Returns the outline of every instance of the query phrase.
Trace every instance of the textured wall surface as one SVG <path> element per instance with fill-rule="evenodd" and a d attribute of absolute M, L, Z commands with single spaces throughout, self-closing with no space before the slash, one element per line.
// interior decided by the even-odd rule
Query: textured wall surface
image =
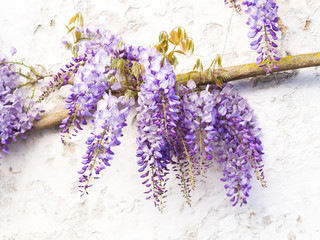
<path fill-rule="evenodd" d="M 65 146 L 61 145 L 58 129 L 50 129 L 32 134 L 27 138 L 11 145 L 11 153 L 1 160 L 0 175 L 0 239 L 6 240 L 51 239 L 113 239 L 192 239 L 196 240 L 221 239 L 320 239 L 320 183 L 319 179 L 320 169 L 320 69 L 311 68 L 274 75 L 265 78 L 237 81 L 234 85 L 254 109 L 263 132 L 261 137 L 264 148 L 265 172 L 268 188 L 264 189 L 254 180 L 248 204 L 242 207 L 232 207 L 225 195 L 219 167 L 215 163 L 207 174 L 208 178 L 199 180 L 196 190 L 192 195 L 192 208 L 186 204 L 174 180 L 170 183 L 166 207 L 161 215 L 151 202 L 144 199 L 143 188 L 137 171 L 134 112 L 129 117 L 128 126 L 124 131 L 122 145 L 115 150 L 116 157 L 100 179 L 90 190 L 90 196 L 80 198 L 77 188 L 78 170 L 81 165 L 81 157 L 85 149 L 85 139 L 88 135 L 90 126 Z M 169 31 L 176 26 L 183 26 L 196 43 L 195 56 L 181 58 L 177 72 L 190 70 L 198 56 L 207 66 L 216 54 L 223 51 L 232 10 L 225 6 L 222 0 L 177 1 L 119 0 L 110 1 L 62 0 L 49 1 L 37 0 L 0 0 L 0 52 L 14 45 L 18 51 L 16 58 L 32 65 L 42 64 L 48 72 L 54 73 L 70 59 L 71 55 L 59 42 L 66 33 L 65 25 L 77 11 L 81 11 L 86 22 L 104 25 L 114 33 L 122 36 L 125 41 L 133 44 L 150 45 L 156 43 L 159 31 Z M 279 15 L 283 23 L 279 41 L 280 56 L 320 51 L 320 4 L 318 0 L 285 0 L 279 1 Z M 247 37 L 246 14 L 233 14 L 223 60 L 223 66 L 255 62 L 255 53 L 250 50 Z M 61 95 L 65 96 L 67 87 L 48 99 L 46 108 L 49 113 L 63 108 Z"/>

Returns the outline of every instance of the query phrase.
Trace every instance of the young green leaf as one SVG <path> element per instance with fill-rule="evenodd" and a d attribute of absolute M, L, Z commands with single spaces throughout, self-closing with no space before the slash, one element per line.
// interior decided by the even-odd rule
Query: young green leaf
<path fill-rule="evenodd" d="M 220 54 L 217 54 L 216 58 L 217 60 L 218 67 L 222 68 L 222 59 Z"/>
<path fill-rule="evenodd" d="M 200 60 L 199 57 L 196 61 L 196 69 L 200 69 L 201 64 L 202 65 Z"/>
<path fill-rule="evenodd" d="M 170 37 L 169 40 L 172 44 L 177 45 L 178 45 L 180 40 L 179 41 L 178 33 L 174 30 L 173 29 L 170 33 Z"/>
<path fill-rule="evenodd" d="M 186 52 L 187 48 L 187 46 L 186 41 L 182 40 L 181 42 L 180 40 L 180 46 L 182 50 L 182 51 Z"/>
<path fill-rule="evenodd" d="M 79 23 L 80 21 L 80 25 L 83 29 L 83 24 L 84 26 L 83 21 L 83 17 L 81 13 L 80 12 Z"/>
<path fill-rule="evenodd" d="M 194 51 L 194 42 L 192 38 L 189 45 L 188 53 L 189 52 L 192 54 Z"/>
<path fill-rule="evenodd" d="M 168 55 L 169 62 L 172 58 L 174 53 L 174 52 L 175 51 L 171 51 Z"/>
<path fill-rule="evenodd" d="M 175 50 L 175 52 L 185 55 L 187 54 L 184 52 L 179 50 Z"/>
<path fill-rule="evenodd" d="M 207 68 L 207 75 L 210 80 L 213 76 L 212 71 L 212 70 L 210 67 L 208 70 Z"/>
<path fill-rule="evenodd" d="M 74 15 L 70 20 L 68 25 L 70 25 L 75 22 L 76 18 Z"/>
<path fill-rule="evenodd" d="M 178 36 L 179 40 L 182 40 L 184 38 L 182 29 L 179 27 L 178 28 Z"/>
<path fill-rule="evenodd" d="M 78 42 L 80 40 L 81 36 L 81 32 L 77 31 L 75 31 L 76 42 Z"/>
<path fill-rule="evenodd" d="M 117 64 L 119 59 L 117 58 L 115 59 L 113 59 L 111 63 L 110 68 L 114 69 L 117 68 Z"/>
<path fill-rule="evenodd" d="M 222 88 L 222 83 L 221 79 L 214 77 L 215 84 L 220 88 Z"/>
<path fill-rule="evenodd" d="M 120 70 L 124 70 L 125 60 L 121 58 L 120 58 L 117 63 L 117 69 Z"/>
<path fill-rule="evenodd" d="M 75 26 L 74 26 L 70 29 L 69 30 L 67 33 L 67 34 L 74 30 L 75 28 Z"/>

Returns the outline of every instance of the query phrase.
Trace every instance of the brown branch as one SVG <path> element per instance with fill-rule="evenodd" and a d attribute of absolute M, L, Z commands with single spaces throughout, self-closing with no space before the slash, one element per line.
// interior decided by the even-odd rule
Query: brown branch
<path fill-rule="evenodd" d="M 278 62 L 273 62 L 272 65 L 276 65 L 278 69 L 272 72 L 278 72 L 303 68 L 316 66 L 320 66 L 320 52 L 316 53 L 311 53 L 285 57 L 281 58 Z M 230 77 L 227 81 L 231 81 L 264 75 L 267 75 L 263 68 L 258 66 L 254 63 L 246 64 L 224 68 L 224 73 L 228 74 Z M 67 109 L 59 112 L 45 116 L 41 120 L 34 123 L 34 130 L 40 130 L 56 126 L 60 124 L 62 120 L 68 116 Z M 178 84 L 186 84 L 190 78 L 197 82 L 203 84 L 210 84 L 214 83 L 214 79 L 210 79 L 203 73 L 195 72 L 197 73 L 187 73 L 177 74 L 176 76 Z"/>
<path fill-rule="evenodd" d="M 42 120 L 36 121 L 34 123 L 33 130 L 35 131 L 53 127 L 58 126 L 61 122 L 62 120 L 68 116 L 68 111 L 69 110 L 65 109 L 64 110 L 51 114 L 45 116 L 40 119 Z"/>
<path fill-rule="evenodd" d="M 280 61 L 273 61 L 271 65 L 275 65 L 279 68 L 272 72 L 278 72 L 292 70 L 296 69 L 316 66 L 320 66 L 320 52 L 315 53 L 303 54 L 300 55 L 289 56 L 281 58 Z M 228 67 L 224 68 L 224 73 L 228 74 L 230 77 L 228 81 L 233 81 L 246 78 L 253 77 L 261 76 L 266 74 L 263 67 L 257 66 L 255 62 L 250 64 L 246 64 Z M 208 78 L 203 72 L 200 79 L 200 73 L 183 73 L 176 76 L 178 82 L 184 84 L 190 79 L 192 79 L 196 82 L 201 82 L 201 84 L 209 84 L 214 82 L 213 80 Z"/>

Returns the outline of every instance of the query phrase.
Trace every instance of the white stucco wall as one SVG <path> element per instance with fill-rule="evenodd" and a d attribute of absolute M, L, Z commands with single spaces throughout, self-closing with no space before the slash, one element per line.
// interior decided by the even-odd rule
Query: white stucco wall
<path fill-rule="evenodd" d="M 26 139 L 11 145 L 11 153 L 1 160 L 0 173 L 0 239 L 8 240 L 65 239 L 147 239 L 196 239 L 200 240 L 215 239 L 320 239 L 320 183 L 319 179 L 320 171 L 320 70 L 314 67 L 289 73 L 278 74 L 258 82 L 254 79 L 234 82 L 241 95 L 248 99 L 250 105 L 254 109 L 263 132 L 261 138 L 264 148 L 265 172 L 268 188 L 264 189 L 254 180 L 248 204 L 242 207 L 231 207 L 220 179 L 221 174 L 216 164 L 209 171 L 206 178 L 199 181 L 196 190 L 192 195 L 192 208 L 186 204 L 174 179 L 170 184 L 166 207 L 162 215 L 153 205 L 152 201 L 146 201 L 136 165 L 134 112 L 130 115 L 121 146 L 115 149 L 116 157 L 101 179 L 95 182 L 88 197 L 79 197 L 77 186 L 78 172 L 85 147 L 85 139 L 89 132 L 88 128 L 66 146 L 60 144 L 59 129 L 50 129 L 32 134 Z M 0 51 L 14 45 L 19 50 L 15 58 L 31 65 L 42 64 L 50 72 L 54 73 L 70 59 L 70 55 L 59 42 L 66 32 L 65 25 L 76 12 L 81 11 L 86 22 L 102 24 L 132 44 L 152 45 L 156 43 L 160 30 L 169 31 L 176 26 L 184 26 L 196 44 L 194 57 L 181 58 L 177 72 L 190 70 L 198 56 L 208 65 L 215 55 L 222 52 L 232 10 L 223 5 L 223 0 L 173 1 L 106 0 L 102 1 L 66 0 L 45 1 L 41 0 L 0 0 Z M 279 2 L 279 16 L 287 29 L 280 35 L 279 48 L 281 56 L 320 51 L 320 4 L 318 0 L 284 0 Z M 247 37 L 246 14 L 234 14 L 227 43 L 223 62 L 224 66 L 254 62 L 255 53 L 250 50 Z M 50 112 L 58 110 L 64 105 L 58 93 L 49 98 L 46 108 Z M 306 20 L 311 20 L 309 27 L 305 28 Z M 66 95 L 66 89 L 62 89 L 62 94 Z"/>

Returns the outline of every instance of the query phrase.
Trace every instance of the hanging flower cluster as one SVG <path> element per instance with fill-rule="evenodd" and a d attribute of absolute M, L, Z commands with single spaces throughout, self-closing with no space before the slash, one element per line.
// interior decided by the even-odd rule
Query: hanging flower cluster
<path fill-rule="evenodd" d="M 16 71 L 16 65 L 12 63 L 4 56 L 0 56 L 0 158 L 2 158 L 1 152 L 8 154 L 9 150 L 8 146 L 12 141 L 16 141 L 18 136 L 22 138 L 26 138 L 26 132 L 32 129 L 34 120 L 39 120 L 40 109 L 34 101 L 29 98 L 25 97 L 26 93 L 25 93 L 24 89 L 18 85 L 22 83 L 18 81 L 20 76 Z M 13 54 L 17 51 L 13 48 Z"/>
<path fill-rule="evenodd" d="M 74 54 L 73 63 L 66 66 L 70 70 L 57 75 L 51 86 L 58 85 L 73 76 L 73 85 L 65 106 L 69 111 L 69 116 L 61 122 L 62 142 L 79 132 L 86 123 L 86 117 L 92 117 L 93 129 L 86 142 L 87 149 L 82 162 L 83 166 L 79 172 L 80 190 L 84 195 L 92 184 L 90 179 L 98 179 L 101 171 L 110 165 L 110 161 L 114 158 L 113 147 L 120 145 L 120 139 L 130 108 L 134 103 L 133 95 L 137 94 L 138 105 L 137 124 L 138 129 L 137 144 L 138 170 L 146 189 L 146 199 L 153 199 L 155 205 L 162 211 L 167 191 L 166 186 L 171 170 L 175 171 L 175 176 L 181 180 L 182 193 L 190 205 L 190 192 L 195 189 L 196 176 L 204 176 L 207 170 L 212 164 L 219 163 L 223 171 L 223 181 L 233 205 L 246 203 L 251 184 L 252 170 L 258 179 L 265 185 L 261 161 L 262 150 L 261 143 L 258 137 L 259 133 L 252 111 L 245 100 L 238 95 L 235 89 L 229 84 L 220 87 L 208 85 L 205 89 L 199 89 L 191 79 L 186 86 L 178 86 L 173 67 L 174 52 L 183 52 L 193 48 L 193 43 L 180 28 L 169 36 L 162 34 L 160 39 L 161 43 L 154 48 L 135 47 L 123 43 L 121 39 L 102 28 L 79 27 L 75 30 L 78 40 L 72 47 Z M 168 41 L 181 46 L 182 50 L 175 50 L 166 55 Z M 114 93 L 122 91 L 126 89 L 125 96 L 117 97 Z M 73 45 L 65 40 L 66 45 Z"/>
<path fill-rule="evenodd" d="M 155 206 L 162 211 L 167 191 L 166 185 L 172 170 L 180 182 L 181 190 L 188 204 L 191 205 L 191 191 L 195 189 L 197 178 L 205 175 L 209 167 L 219 163 L 223 173 L 221 181 L 225 182 L 225 188 L 233 206 L 246 204 L 251 186 L 250 182 L 253 175 L 265 186 L 262 159 L 262 147 L 259 138 L 260 130 L 257 125 L 252 109 L 230 84 L 225 84 L 217 78 L 216 85 L 198 86 L 193 80 L 189 80 L 186 86 L 177 84 L 174 66 L 178 63 L 175 53 L 186 54 L 193 52 L 194 46 L 193 41 L 180 27 L 170 33 L 160 32 L 159 44 L 154 47 L 131 46 L 124 43 L 121 39 L 102 28 L 84 27 L 82 15 L 78 13 L 71 20 L 69 25 L 78 22 L 80 26 L 69 28 L 74 37 L 74 43 L 63 38 L 63 43 L 72 50 L 74 56 L 69 64 L 56 75 L 38 101 L 40 102 L 63 85 L 73 83 L 66 101 L 65 107 L 68 111 L 68 117 L 61 122 L 61 138 L 63 143 L 79 132 L 86 123 L 89 116 L 92 120 L 92 131 L 86 142 L 87 148 L 82 161 L 82 166 L 79 172 L 79 189 L 82 195 L 88 192 L 92 179 L 98 179 L 102 170 L 109 166 L 114 157 L 113 147 L 121 145 L 122 129 L 127 125 L 126 119 L 137 98 L 137 158 L 138 170 L 145 188 L 146 199 L 153 199 Z M 8 62 L 3 56 L 0 60 L 0 133 L 1 141 L 0 148 L 4 154 L 8 152 L 8 144 L 18 136 L 25 137 L 24 133 L 32 128 L 32 121 L 39 119 L 39 110 L 33 101 L 22 97 L 22 90 L 18 85 L 19 76 L 15 69 L 15 65 Z M 276 58 L 275 43 L 270 41 L 269 34 L 276 40 L 276 13 L 277 7 L 273 1 L 244 1 L 248 8 L 247 12 L 251 15 L 248 22 L 252 30 L 248 36 L 252 38 L 263 32 L 250 46 L 259 52 L 258 64 L 270 71 L 270 61 Z M 236 1 L 224 1 L 236 7 L 240 9 Z M 222 72 L 221 58 L 216 58 L 216 62 Z M 173 44 L 173 50 L 168 53 L 169 43 Z M 211 77 L 215 67 L 211 65 Z"/>
<path fill-rule="evenodd" d="M 247 33 L 249 38 L 256 39 L 250 43 L 252 49 L 257 51 L 258 55 L 256 60 L 257 64 L 264 68 L 267 73 L 277 68 L 278 67 L 270 62 L 273 60 L 279 61 L 280 59 L 275 55 L 278 53 L 276 49 L 277 45 L 274 41 L 278 40 L 276 33 L 279 29 L 277 25 L 278 21 L 277 13 L 278 7 L 274 0 L 245 0 L 242 4 L 247 6 L 247 10 L 244 11 L 249 14 L 247 25 L 249 25 L 251 30 Z"/>
<path fill-rule="evenodd" d="M 260 131 L 257 127 L 252 111 L 247 103 L 230 84 L 224 85 L 222 89 L 216 86 L 212 86 L 212 91 L 208 85 L 205 90 L 195 92 L 195 83 L 190 80 L 187 87 L 181 86 L 183 107 L 182 110 L 185 121 L 184 129 L 188 129 L 189 134 L 185 134 L 188 146 L 187 150 L 191 164 L 189 179 L 193 175 L 203 175 L 209 166 L 213 164 L 212 160 L 216 158 L 222 168 L 224 177 L 220 180 L 226 182 L 225 187 L 228 191 L 227 196 L 231 197 L 234 206 L 240 201 L 240 205 L 247 202 L 248 192 L 251 188 L 250 181 L 252 168 L 256 176 L 261 182 L 262 186 L 265 186 L 264 176 L 262 170 L 263 165 L 261 165 L 262 146 L 258 136 Z"/>
<path fill-rule="evenodd" d="M 130 108 L 134 103 L 134 99 L 131 97 L 126 98 L 125 96 L 117 97 L 112 95 L 111 90 L 115 91 L 121 89 L 121 83 L 115 79 L 125 76 L 129 82 L 137 81 L 130 71 L 135 62 L 140 50 L 122 44 L 121 40 L 106 30 L 99 28 L 94 30 L 87 28 L 85 30 L 77 29 L 87 39 L 92 39 L 82 44 L 78 44 L 76 52 L 78 56 L 73 59 L 76 64 L 74 68 L 73 86 L 71 92 L 66 101 L 66 107 L 69 111 L 69 117 L 63 120 L 60 126 L 62 135 L 62 142 L 65 143 L 68 138 L 77 134 L 78 130 L 82 130 L 82 125 L 87 125 L 85 117 L 93 117 L 93 129 L 86 142 L 87 146 L 87 150 L 82 162 L 83 166 L 79 173 L 80 188 L 82 193 L 87 193 L 87 189 L 91 186 L 90 181 L 91 177 L 97 179 L 100 173 L 106 166 L 110 166 L 109 162 L 113 157 L 112 147 L 118 146 L 120 143 L 119 139 L 122 135 L 122 128 L 126 125 L 126 121 Z"/>

